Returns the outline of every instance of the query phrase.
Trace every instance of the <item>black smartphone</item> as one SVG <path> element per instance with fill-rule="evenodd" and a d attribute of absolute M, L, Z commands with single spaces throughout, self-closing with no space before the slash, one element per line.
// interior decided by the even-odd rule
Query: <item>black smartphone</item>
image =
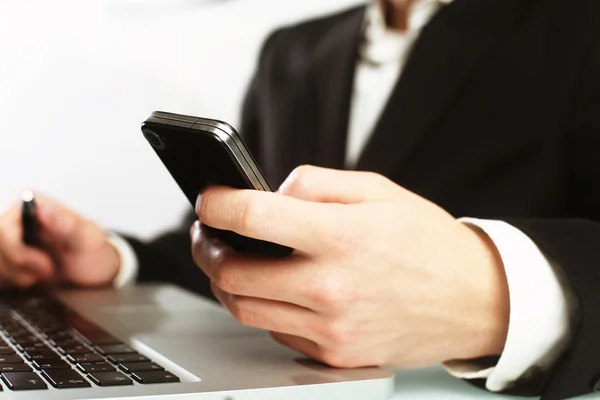
<path fill-rule="evenodd" d="M 257 164 L 235 129 L 225 122 L 209 119 L 156 111 L 142 124 L 142 132 L 147 140 L 186 196 L 193 208 L 199 194 L 207 187 L 213 185 L 222 185 L 240 189 L 251 189 L 265 191 L 271 191 L 270 187 Z M 271 257 L 284 257 L 291 253 L 292 249 L 276 244 L 242 236 L 234 232 L 219 230 L 205 226 L 206 231 L 212 236 L 221 240 L 236 251 Z"/>

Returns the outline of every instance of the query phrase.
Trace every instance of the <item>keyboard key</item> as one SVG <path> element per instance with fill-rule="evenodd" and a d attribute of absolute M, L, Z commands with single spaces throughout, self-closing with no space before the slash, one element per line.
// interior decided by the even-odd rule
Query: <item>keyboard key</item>
<path fill-rule="evenodd" d="M 44 369 L 70 369 L 71 367 L 68 363 L 61 359 L 56 359 L 58 360 L 36 360 L 32 362 L 32 364 L 35 368 L 39 370 Z"/>
<path fill-rule="evenodd" d="M 51 339 L 56 339 L 69 338 L 74 337 L 71 335 L 61 335 L 58 333 L 64 330 L 64 328 L 50 329 L 42 329 L 38 328 L 38 332 L 40 332 L 42 337 L 48 340 Z"/>
<path fill-rule="evenodd" d="M 47 370 L 43 370 L 42 374 L 50 383 L 53 386 L 60 389 L 69 388 L 76 388 L 89 387 L 91 386 L 89 382 L 73 369 L 51 369 Z"/>
<path fill-rule="evenodd" d="M 99 386 L 111 386 L 132 385 L 133 381 L 131 379 L 119 372 L 113 371 L 115 372 L 94 372 L 89 374 L 88 376 L 93 382 Z"/>
<path fill-rule="evenodd" d="M 90 347 L 83 345 L 75 345 L 77 346 L 73 346 L 59 347 L 57 350 L 62 354 L 70 354 L 74 355 L 79 354 L 84 354 L 93 353 L 93 351 Z"/>
<path fill-rule="evenodd" d="M 34 324 L 38 330 L 39 330 L 45 333 L 50 333 L 54 332 L 63 331 L 67 329 L 62 325 L 54 321 L 50 320 L 43 320 L 41 321 L 36 321 Z"/>
<path fill-rule="evenodd" d="M 25 337 L 33 335 L 33 333 L 27 329 L 21 328 L 20 329 L 12 331 L 11 331 L 8 333 L 11 338 L 16 339 L 14 340 L 21 338 L 25 338 Z"/>
<path fill-rule="evenodd" d="M 66 338 L 68 339 L 56 340 L 50 339 L 49 342 L 51 346 L 56 347 L 72 347 L 77 346 L 83 344 L 78 340 L 74 338 Z"/>
<path fill-rule="evenodd" d="M 7 372 L 27 372 L 32 370 L 27 364 L 21 363 L 1 363 L 0 366 L 0 373 Z"/>
<path fill-rule="evenodd" d="M 93 331 L 91 332 L 81 333 L 84 339 L 89 343 L 93 345 L 107 345 L 120 344 L 123 342 L 118 339 L 114 337 L 103 331 Z"/>
<path fill-rule="evenodd" d="M 2 374 L 2 378 L 8 387 L 12 390 L 18 391 L 19 390 L 38 390 L 47 389 L 47 386 L 44 382 L 36 373 L 32 372 L 7 372 Z"/>
<path fill-rule="evenodd" d="M 11 347 L 7 346 L 0 346 L 0 355 L 10 355 L 15 354 L 14 350 Z"/>
<path fill-rule="evenodd" d="M 2 329 L 6 331 L 10 330 L 15 329 L 23 328 L 23 324 L 12 316 L 8 316 L 7 318 L 6 316 L 2 318 L 1 326 L 2 324 Z"/>
<path fill-rule="evenodd" d="M 39 321 L 34 324 L 38 330 L 46 334 L 55 333 L 61 331 L 66 331 L 67 329 L 62 325 L 56 322 L 47 320 L 45 321 Z"/>
<path fill-rule="evenodd" d="M 152 362 L 142 362 L 138 363 L 124 363 L 119 365 L 120 369 L 129 374 L 133 372 L 154 371 L 163 371 L 164 368 Z"/>
<path fill-rule="evenodd" d="M 117 344 L 115 345 L 99 345 L 95 346 L 97 351 L 104 355 L 125 354 L 138 353 L 134 349 L 124 344 Z"/>
<path fill-rule="evenodd" d="M 167 371 L 153 371 L 149 372 L 136 372 L 131 375 L 135 380 L 139 382 L 144 384 L 161 383 L 165 383 L 180 382 L 180 379 L 171 373 Z"/>
<path fill-rule="evenodd" d="M 68 332 L 60 331 L 56 332 L 45 335 L 48 340 L 58 341 L 62 341 L 72 339 L 74 338 L 72 334 Z"/>
<path fill-rule="evenodd" d="M 35 343 L 40 343 L 41 341 L 37 336 L 33 335 L 25 335 L 27 336 L 12 337 L 10 341 L 14 344 L 18 344 L 24 346 L 26 346 Z"/>
<path fill-rule="evenodd" d="M 111 355 L 107 357 L 109 361 L 115 364 L 129 363 L 142 362 L 149 362 L 150 360 L 146 357 L 140 354 L 136 353 L 134 354 L 127 354 L 115 355 Z"/>
<path fill-rule="evenodd" d="M 49 351 L 27 352 L 24 353 L 24 357 L 28 360 L 30 361 L 39 360 L 37 361 L 46 360 L 55 360 L 60 359 L 60 356 L 54 352 L 49 350 Z"/>
<path fill-rule="evenodd" d="M 90 321 L 77 314 L 71 314 L 63 322 L 68 326 L 70 326 L 80 334 L 88 342 L 95 345 L 106 344 L 120 344 L 121 341 L 117 339 Z"/>
<path fill-rule="evenodd" d="M 5 330 L 5 331 L 8 336 L 16 338 L 25 336 L 30 335 L 31 335 L 31 332 L 24 328 L 20 327 L 18 328 L 9 329 Z"/>
<path fill-rule="evenodd" d="M 2 328 L 1 328 L 3 332 L 9 336 L 14 336 L 12 335 L 18 336 L 26 334 L 29 332 L 27 329 L 20 325 L 3 325 Z"/>
<path fill-rule="evenodd" d="M 95 364 L 79 364 L 78 363 L 77 368 L 84 373 L 100 372 L 104 372 L 115 371 L 115 367 L 113 366 L 109 363 L 97 363 Z"/>
<path fill-rule="evenodd" d="M 26 346 L 17 345 L 17 350 L 21 352 L 33 352 L 49 350 L 51 349 L 48 346 L 43 343 L 36 343 Z"/>
<path fill-rule="evenodd" d="M 14 316 L 9 316 L 2 319 L 2 329 L 6 330 L 23 329 L 24 327 L 23 323 Z"/>
<path fill-rule="evenodd" d="M 81 333 L 101 330 L 96 324 L 76 313 L 70 313 L 72 314 L 63 315 L 59 318 L 61 323 L 72 328 Z"/>
<path fill-rule="evenodd" d="M 15 354 L 16 355 L 6 355 L 0 356 L 0 363 L 23 363 L 24 361 L 20 356 Z"/>
<path fill-rule="evenodd" d="M 17 346 L 19 345 L 22 347 L 27 347 L 34 346 L 41 343 L 43 344 L 43 342 L 38 338 L 30 337 L 32 338 L 25 338 L 17 340 L 15 343 L 12 343 Z"/>
<path fill-rule="evenodd" d="M 15 300 L 15 303 L 12 303 L 17 307 L 26 310 L 36 310 L 44 307 L 52 301 L 49 299 L 40 295 L 34 294 L 24 295 L 27 297 L 21 297 Z"/>
<path fill-rule="evenodd" d="M 96 354 L 92 353 L 88 353 L 86 354 L 80 354 L 68 355 L 67 358 L 70 362 L 75 364 L 80 363 L 94 363 L 101 362 L 105 361 L 104 358 Z"/>

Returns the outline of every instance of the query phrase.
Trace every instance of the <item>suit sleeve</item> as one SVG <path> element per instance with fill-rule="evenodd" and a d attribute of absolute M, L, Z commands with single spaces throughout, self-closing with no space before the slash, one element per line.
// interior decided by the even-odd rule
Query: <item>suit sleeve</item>
<path fill-rule="evenodd" d="M 144 242 L 131 237 L 125 237 L 133 249 L 138 259 L 139 265 L 138 282 L 166 282 L 173 283 L 192 291 L 213 299 L 209 280 L 195 264 L 191 255 L 191 242 L 189 230 L 196 217 L 191 211 L 184 219 L 179 227 L 148 242 Z M 247 145 L 256 157 L 260 159 L 261 155 L 258 151 L 260 147 L 260 125 L 259 98 L 260 76 L 266 62 L 268 62 L 273 34 L 265 43 L 260 53 L 258 70 L 250 84 L 243 104 L 240 131 Z"/>
<path fill-rule="evenodd" d="M 566 143 L 568 147 L 569 161 L 568 179 L 571 185 L 570 197 L 573 220 L 516 220 L 510 222 L 531 238 L 553 260 L 562 267 L 565 276 L 578 301 L 579 309 L 575 330 L 569 347 L 539 388 L 543 400 L 558 400 L 593 392 L 600 375 L 600 159 L 600 37 L 597 36 L 586 63 L 580 90 L 580 96 L 576 99 Z"/>
<path fill-rule="evenodd" d="M 137 282 L 165 282 L 172 283 L 201 295 L 214 299 L 210 289 L 210 282 L 206 276 L 195 264 L 191 255 L 191 242 L 189 230 L 195 218 L 191 212 L 184 220 L 178 228 L 167 233 L 163 234 L 148 242 L 144 242 L 131 237 L 124 237 L 130 244 L 137 257 L 139 268 Z"/>

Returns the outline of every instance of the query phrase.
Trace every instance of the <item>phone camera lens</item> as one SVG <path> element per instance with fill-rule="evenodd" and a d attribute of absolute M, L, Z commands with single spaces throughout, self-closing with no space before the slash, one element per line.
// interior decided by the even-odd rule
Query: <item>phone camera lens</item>
<path fill-rule="evenodd" d="M 163 139 L 157 134 L 156 133 L 151 131 L 146 130 L 145 129 L 144 134 L 149 143 L 157 150 L 164 150 L 165 148 L 165 143 Z"/>

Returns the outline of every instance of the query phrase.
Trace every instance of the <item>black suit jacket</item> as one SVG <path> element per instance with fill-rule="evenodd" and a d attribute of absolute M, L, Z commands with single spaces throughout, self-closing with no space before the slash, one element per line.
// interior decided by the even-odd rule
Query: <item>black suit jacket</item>
<path fill-rule="evenodd" d="M 442 206 L 456 217 L 467 216 L 508 220 L 530 236 L 552 258 L 562 266 L 579 302 L 580 316 L 571 347 L 545 380 L 530 380 L 530 388 L 551 400 L 590 392 L 600 371 L 600 0 L 457 0 L 441 10 L 423 30 L 356 169 L 377 172 Z M 243 111 L 242 133 L 273 186 L 279 185 L 293 168 L 304 163 L 342 169 L 354 71 L 364 16 L 364 7 L 280 30 L 268 39 L 261 54 L 258 69 L 250 87 Z M 133 242 L 141 261 L 140 280 L 168 280 L 209 295 L 208 281 L 190 259 L 188 230 L 190 219 L 181 231 L 163 236 L 151 243 Z"/>

